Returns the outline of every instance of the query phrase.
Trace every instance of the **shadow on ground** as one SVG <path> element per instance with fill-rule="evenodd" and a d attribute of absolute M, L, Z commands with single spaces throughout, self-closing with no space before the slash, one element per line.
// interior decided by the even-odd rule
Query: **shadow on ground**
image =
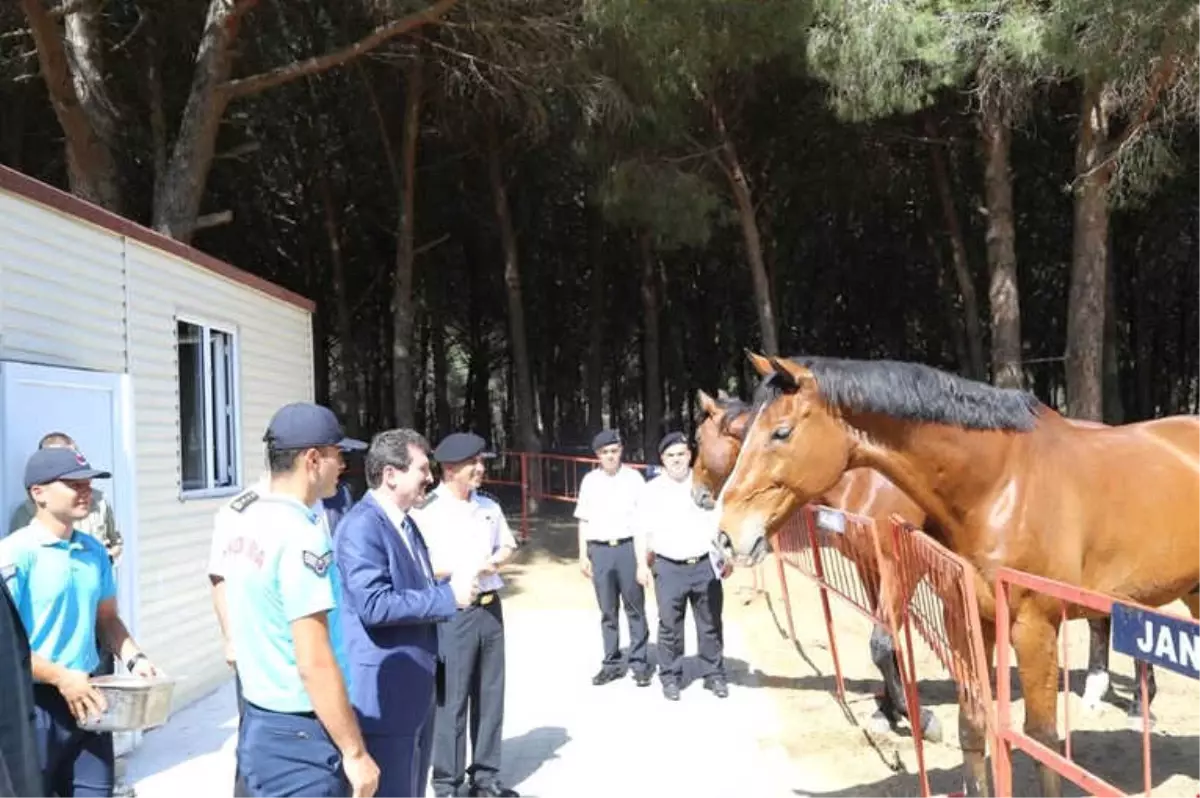
<path fill-rule="evenodd" d="M 571 739 L 565 728 L 557 726 L 549 726 L 534 729 L 503 741 L 504 773 L 505 784 L 519 785 L 526 781 L 547 762 L 558 758 L 558 751 Z"/>

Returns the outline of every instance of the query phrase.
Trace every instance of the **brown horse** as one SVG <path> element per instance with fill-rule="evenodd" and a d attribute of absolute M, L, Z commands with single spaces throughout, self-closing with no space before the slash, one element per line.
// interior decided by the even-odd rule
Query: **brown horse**
<path fill-rule="evenodd" d="M 738 456 L 751 408 L 749 404 L 720 392 L 715 400 L 700 389 L 697 396 L 702 415 L 696 431 L 697 458 L 693 468 L 696 503 L 712 508 Z M 879 529 L 888 527 L 893 514 L 898 515 L 940 542 L 941 538 L 935 524 L 927 521 L 926 512 L 874 468 L 849 469 L 834 487 L 813 501 L 860 516 L 872 518 Z M 884 627 L 876 624 L 870 639 L 872 660 L 883 676 L 884 691 L 872 721 L 882 732 L 885 721 L 888 728 L 895 727 L 895 711 L 908 718 L 906 700 L 895 659 L 894 641 Z M 1090 638 L 1086 683 L 1082 698 L 1085 706 L 1095 709 L 1110 689 L 1109 658 L 1111 619 L 1105 616 L 1088 620 Z M 860 569 L 879 574 L 873 551 L 857 552 L 847 548 L 841 551 Z M 1142 720 L 1142 691 L 1136 690 L 1126 708 L 1131 727 L 1140 731 Z M 913 594 L 917 584 L 891 586 L 890 597 L 894 604 L 903 605 Z M 936 718 L 923 712 L 922 723 L 926 739 L 937 740 L 941 737 Z M 1152 703 L 1156 695 L 1155 670 L 1147 664 L 1148 702 Z M 877 600 L 875 580 L 861 579 L 874 610 Z M 878 543 L 885 556 L 891 556 L 891 537 L 885 534 Z M 1075 419 L 1063 419 L 1074 425 L 1100 428 L 1106 425 Z M 864 557 L 870 558 L 871 562 L 858 562 Z M 919 582 L 919 573 L 910 576 Z"/>
<path fill-rule="evenodd" d="M 732 470 L 740 450 L 744 428 L 750 417 L 750 405 L 719 392 L 716 400 L 701 390 L 696 394 L 702 415 L 696 431 L 697 454 L 693 469 L 694 498 L 699 505 L 710 508 Z M 814 501 L 859 516 L 872 518 L 879 524 L 889 525 L 892 514 L 898 514 L 918 526 L 924 523 L 925 513 L 882 475 L 872 469 L 854 469 L 846 473 L 835 486 Z M 871 658 L 883 679 L 884 692 L 877 699 L 877 709 L 870 720 L 876 731 L 887 731 L 896 726 L 899 716 L 909 718 L 907 702 L 897 663 L 894 640 L 885 627 L 877 623 L 873 627 L 869 642 Z M 837 545 L 842 539 L 834 536 L 830 541 L 856 568 L 872 610 L 878 606 L 878 567 L 873 549 Z M 921 728 L 924 739 L 936 742 L 942 740 L 942 730 L 936 716 L 928 710 L 921 710 Z"/>
<path fill-rule="evenodd" d="M 974 566 L 987 661 L 995 645 L 994 569 L 1006 566 L 1156 607 L 1183 597 L 1195 617 L 1200 610 L 1200 418 L 1179 416 L 1114 427 L 1091 428 L 1072 424 L 1024 391 L 998 389 L 913 363 L 802 358 L 784 361 L 749 355 L 763 381 L 756 392 L 754 414 L 733 471 L 719 496 L 720 542 L 751 562 L 765 555 L 765 535 L 798 506 L 833 486 L 849 468 L 875 467 L 917 501 L 941 530 L 948 546 Z M 1016 589 L 1011 594 L 1012 636 L 1024 698 L 1026 734 L 1057 750 L 1057 635 L 1061 618 L 1058 600 Z M 977 795 L 987 791 L 984 726 L 961 712 L 969 730 L 962 736 L 968 791 Z M 1059 775 L 1039 765 L 1043 795 L 1060 795 Z M 1077 608 L 1070 617 L 1089 617 Z M 1129 535 L 1139 527 L 1148 534 Z"/>

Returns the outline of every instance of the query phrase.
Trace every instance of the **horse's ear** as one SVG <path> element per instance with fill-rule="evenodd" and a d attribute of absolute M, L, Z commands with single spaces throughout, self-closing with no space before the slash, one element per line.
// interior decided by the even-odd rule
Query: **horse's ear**
<path fill-rule="evenodd" d="M 752 365 L 760 377 L 767 377 L 776 371 L 769 358 L 757 354 L 747 349 L 745 352 Z"/>
<path fill-rule="evenodd" d="M 787 358 L 781 359 L 772 357 L 771 361 L 778 375 L 798 390 L 816 387 L 815 378 L 810 369 Z"/>
<path fill-rule="evenodd" d="M 720 409 L 717 403 L 712 397 L 702 390 L 697 390 L 697 402 L 703 412 L 708 415 L 715 415 L 719 413 Z"/>
<path fill-rule="evenodd" d="M 718 389 L 717 396 L 718 402 L 726 402 L 730 401 L 732 397 L 723 389 Z"/>

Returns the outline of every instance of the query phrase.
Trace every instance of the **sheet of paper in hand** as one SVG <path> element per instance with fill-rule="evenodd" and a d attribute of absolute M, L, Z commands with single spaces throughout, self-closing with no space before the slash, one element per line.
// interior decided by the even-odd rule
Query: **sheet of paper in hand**
<path fill-rule="evenodd" d="M 714 542 L 709 554 L 710 564 L 716 577 L 719 579 L 723 578 L 723 573 L 726 566 L 726 558 L 722 550 Z"/>

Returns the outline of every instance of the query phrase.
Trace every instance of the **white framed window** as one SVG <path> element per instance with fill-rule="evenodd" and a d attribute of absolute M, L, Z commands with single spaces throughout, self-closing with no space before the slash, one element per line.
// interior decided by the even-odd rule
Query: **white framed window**
<path fill-rule="evenodd" d="M 176 340 L 179 375 L 180 462 L 181 492 L 185 496 L 232 492 L 239 489 L 241 483 L 240 406 L 237 373 L 237 338 L 234 331 L 177 317 L 176 324 Z"/>

